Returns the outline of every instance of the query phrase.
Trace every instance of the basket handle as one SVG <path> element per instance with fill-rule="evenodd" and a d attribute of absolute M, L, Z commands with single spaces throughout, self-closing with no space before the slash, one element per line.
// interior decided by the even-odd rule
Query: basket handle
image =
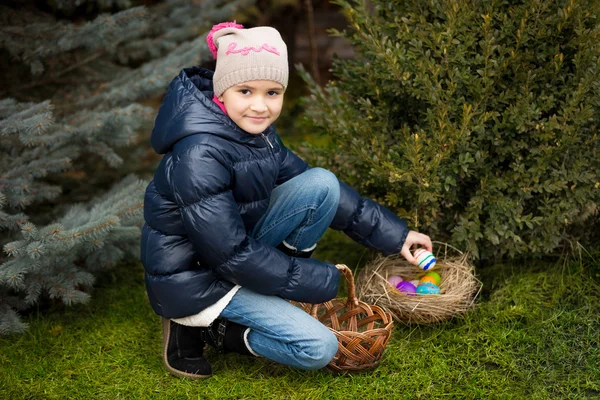
<path fill-rule="evenodd" d="M 344 264 L 337 264 L 336 267 L 344 276 L 347 281 L 348 285 L 348 308 L 354 308 L 350 306 L 354 306 L 358 305 L 358 300 L 356 296 L 355 289 L 355 285 L 352 270 Z"/>
<path fill-rule="evenodd" d="M 352 270 L 344 264 L 337 264 L 336 267 L 345 278 L 348 284 L 348 297 L 346 306 L 348 310 L 358 307 L 359 302 L 356 296 L 355 289 L 355 285 Z M 310 314 L 314 317 L 318 319 L 317 314 L 318 304 L 313 304 L 311 307 Z"/>

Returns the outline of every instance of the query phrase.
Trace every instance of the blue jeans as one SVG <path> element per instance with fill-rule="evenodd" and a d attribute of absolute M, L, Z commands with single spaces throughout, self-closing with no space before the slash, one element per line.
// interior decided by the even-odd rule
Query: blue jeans
<path fill-rule="evenodd" d="M 251 328 L 247 336 L 247 343 L 253 352 L 271 360 L 287 365 L 307 370 L 319 369 L 327 365 L 337 352 L 338 345 L 335 335 L 317 320 L 298 307 L 277 296 L 267 296 L 256 293 L 242 287 L 222 312 L 220 316 Z M 264 243 L 275 247 L 283 241 L 300 250 L 312 247 L 320 238 L 332 222 L 339 203 L 339 182 L 333 173 L 321 168 L 313 168 L 288 181 L 274 189 L 268 209 L 251 233 L 253 237 Z"/>

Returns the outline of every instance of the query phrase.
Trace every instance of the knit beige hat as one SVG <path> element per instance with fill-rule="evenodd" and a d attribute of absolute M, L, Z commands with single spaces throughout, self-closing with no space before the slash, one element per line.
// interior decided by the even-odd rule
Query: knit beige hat
<path fill-rule="evenodd" d="M 226 22 L 215 25 L 207 37 L 208 45 L 217 61 L 213 78 L 214 94 L 219 98 L 228 88 L 241 83 L 254 80 L 268 80 L 280 83 L 286 89 L 288 82 L 289 72 L 287 54 L 287 48 L 278 31 L 271 27 L 257 27 L 243 30 L 243 26 L 235 23 Z"/>

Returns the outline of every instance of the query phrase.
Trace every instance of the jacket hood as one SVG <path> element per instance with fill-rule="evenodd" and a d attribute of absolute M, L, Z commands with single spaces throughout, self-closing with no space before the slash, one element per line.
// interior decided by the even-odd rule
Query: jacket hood
<path fill-rule="evenodd" d="M 213 100 L 213 71 L 200 67 L 185 68 L 173 79 L 168 88 L 157 115 L 151 137 L 151 145 L 158 154 L 166 154 L 176 142 L 190 135 L 199 134 L 208 134 L 220 136 L 233 141 L 257 147 L 265 147 L 265 142 L 258 137 L 261 135 L 252 135 L 239 128 L 219 107 Z M 271 126 L 263 133 L 267 134 L 274 128 Z"/>

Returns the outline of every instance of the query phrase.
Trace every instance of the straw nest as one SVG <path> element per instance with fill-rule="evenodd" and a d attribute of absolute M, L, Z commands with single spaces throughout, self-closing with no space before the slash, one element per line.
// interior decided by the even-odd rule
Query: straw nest
<path fill-rule="evenodd" d="M 366 266 L 361 272 L 356 283 L 357 296 L 365 301 L 379 306 L 391 313 L 394 318 L 401 322 L 420 324 L 434 323 L 460 315 L 473 307 L 475 299 L 481 289 L 482 284 L 475 276 L 473 267 L 469 262 L 469 256 L 444 243 L 435 245 L 437 263 L 434 270 L 442 276 L 440 287 L 441 295 L 411 295 L 401 292 L 387 282 L 388 277 L 395 275 L 407 280 L 417 280 L 426 273 L 408 262 L 400 255 L 384 257 L 380 256 Z"/>

